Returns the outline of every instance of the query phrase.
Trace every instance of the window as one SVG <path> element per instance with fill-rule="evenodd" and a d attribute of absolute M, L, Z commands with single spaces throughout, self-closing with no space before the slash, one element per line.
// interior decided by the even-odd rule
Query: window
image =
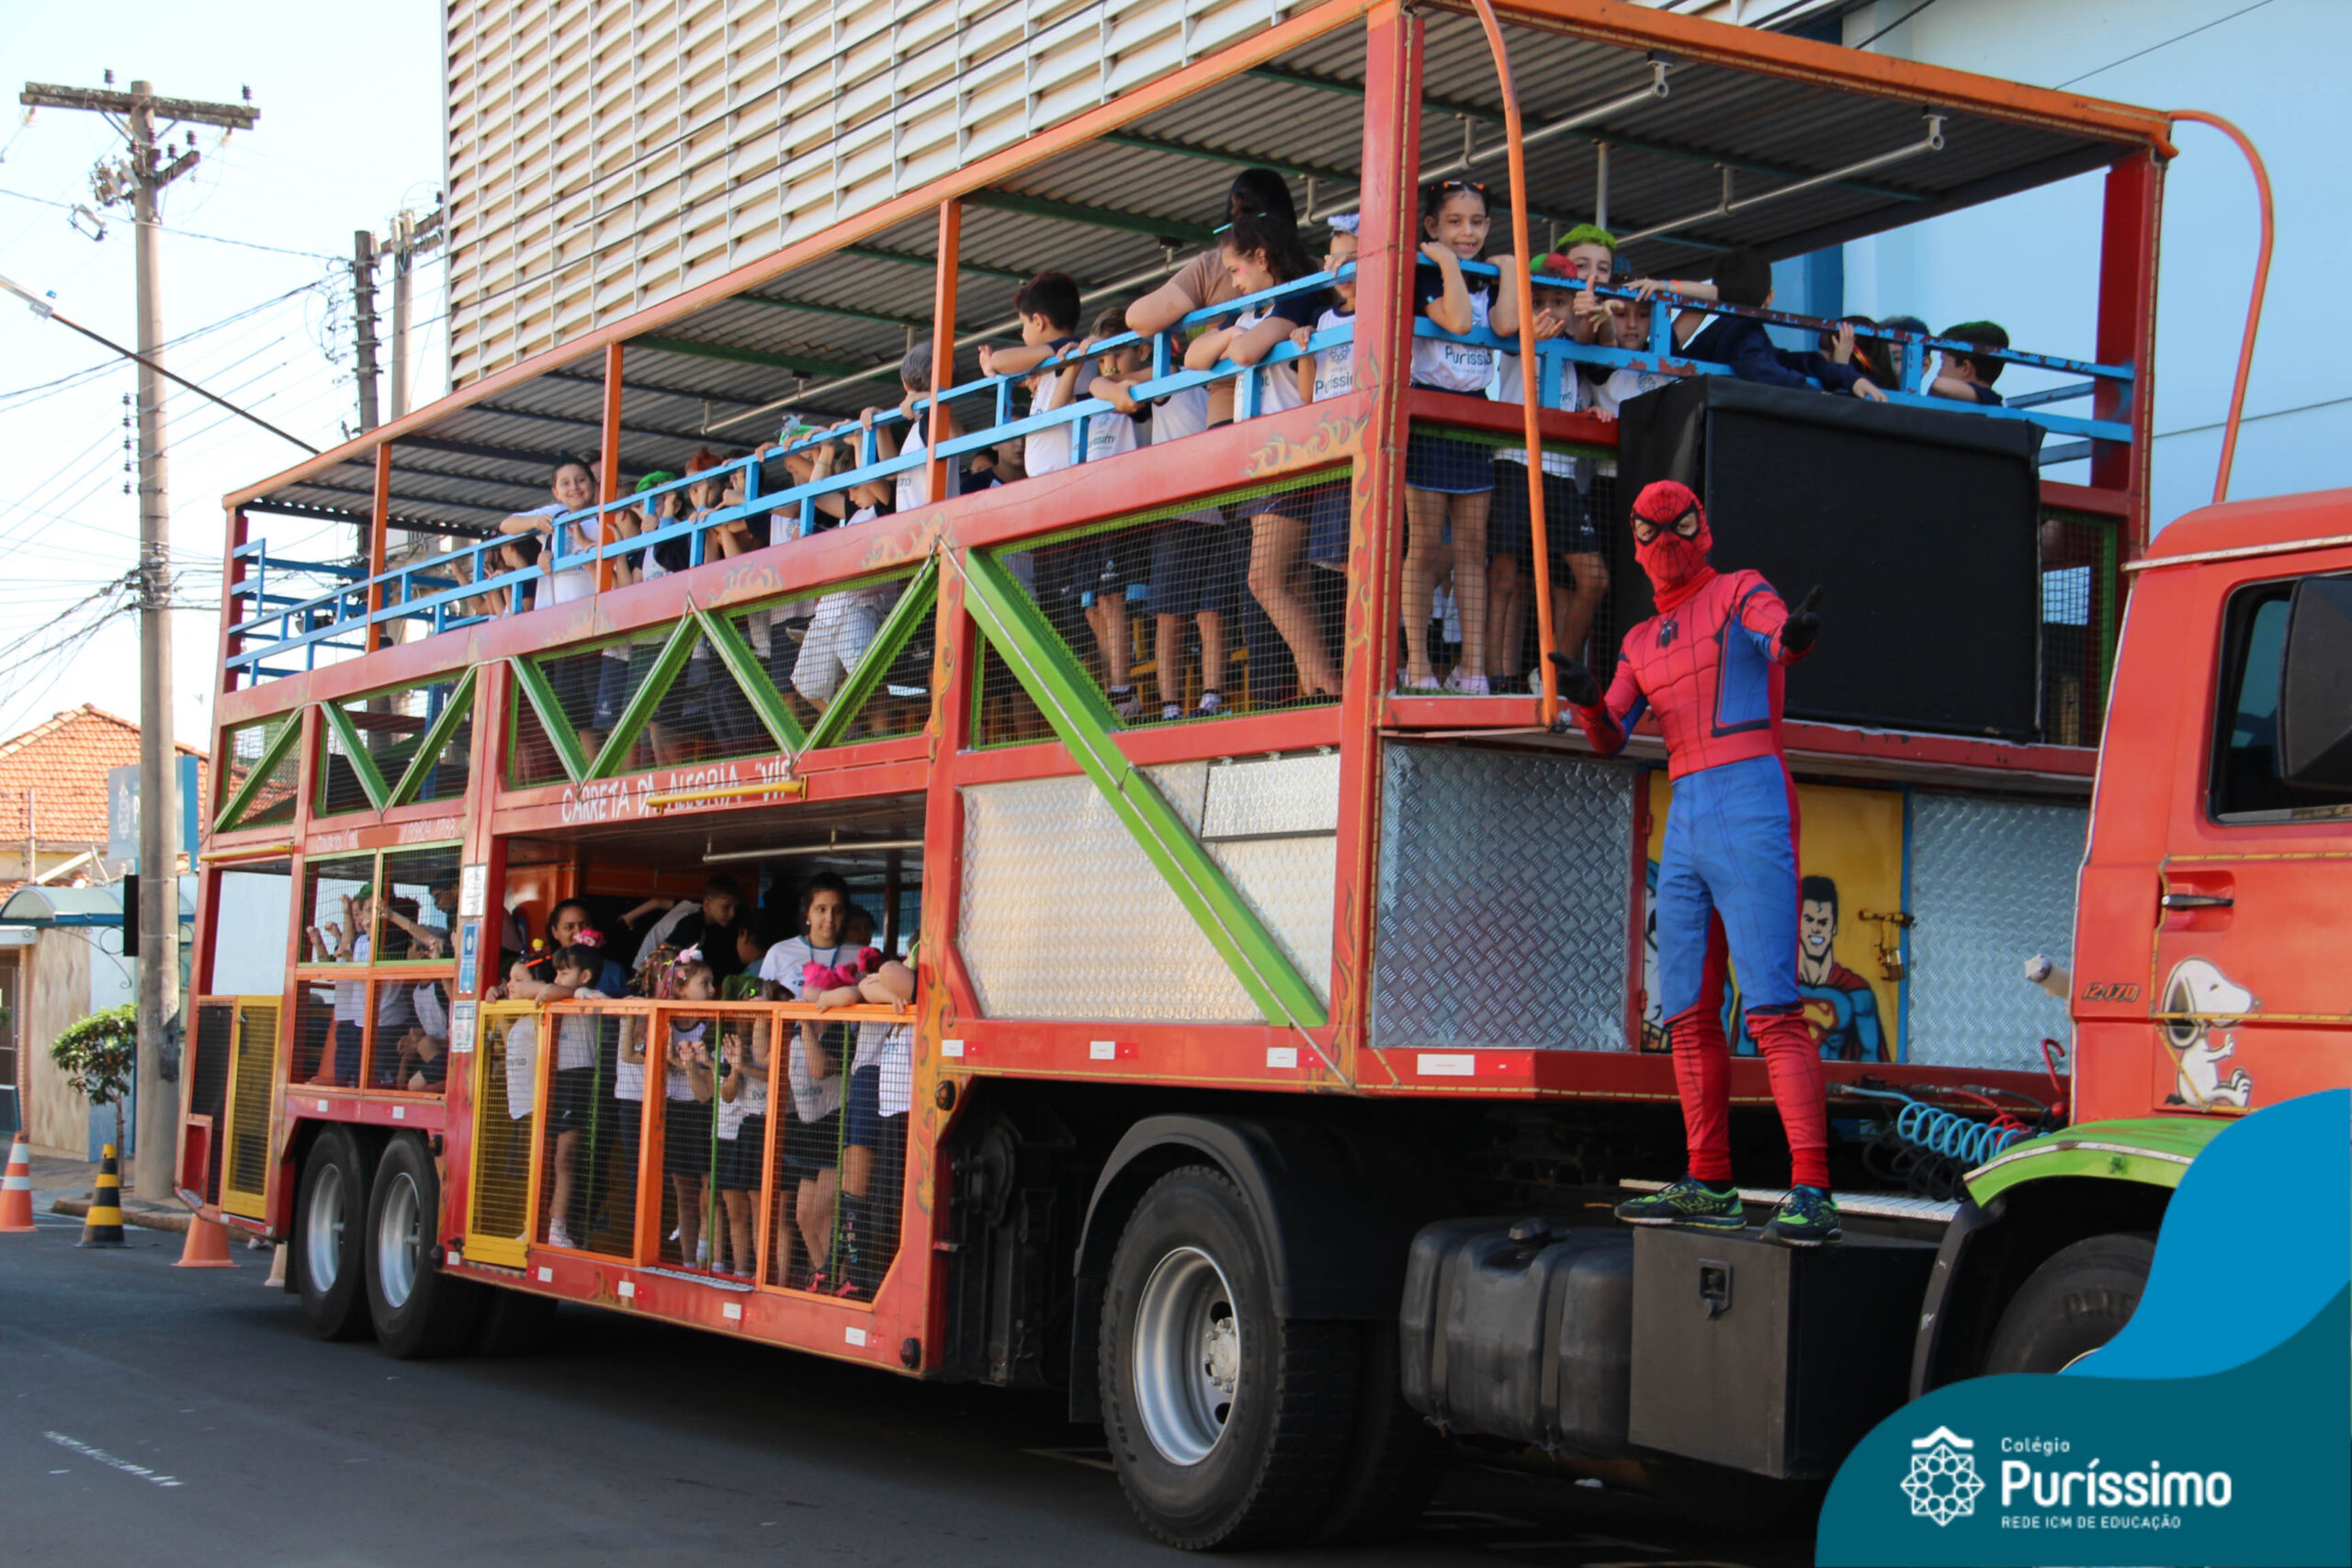
<path fill-rule="evenodd" d="M 2222 680 L 2217 715 L 2209 807 L 2214 818 L 2226 822 L 2287 821 L 2298 817 L 2352 813 L 2352 791 L 2296 786 L 2284 782 L 2278 770 L 2278 707 L 2294 581 L 2287 581 L 2253 585 L 2238 590 L 2230 600 L 2225 620 Z"/>

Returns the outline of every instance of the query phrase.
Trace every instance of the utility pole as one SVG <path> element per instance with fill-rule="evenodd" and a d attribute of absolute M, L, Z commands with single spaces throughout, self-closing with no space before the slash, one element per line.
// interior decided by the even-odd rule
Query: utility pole
<path fill-rule="evenodd" d="M 416 258 L 440 245 L 443 213 L 438 208 L 421 220 L 408 209 L 399 212 L 394 221 L 390 249 L 393 261 L 390 385 L 390 417 L 396 421 L 410 412 L 413 373 L 411 348 L 413 273 Z"/>
<path fill-rule="evenodd" d="M 374 429 L 379 422 L 377 319 L 375 301 L 376 247 L 372 232 L 362 229 L 354 234 L 353 275 L 359 427 L 363 432 Z"/>
<path fill-rule="evenodd" d="M 165 164 L 156 138 L 156 121 L 247 130 L 258 118 L 251 105 L 156 98 L 149 82 L 134 81 L 129 94 L 28 84 L 19 99 L 26 107 L 73 109 L 121 118 L 130 151 L 127 172 L 104 168 L 95 176 L 101 196 L 119 198 L 127 184 L 135 216 L 140 488 L 139 607 L 141 689 L 141 783 L 136 1103 L 138 1140 L 133 1189 L 139 1197 L 164 1201 L 172 1195 L 177 1136 L 177 1032 L 179 1001 L 177 836 L 179 821 L 171 682 L 169 512 L 165 457 L 164 386 L 157 361 L 164 336 L 161 320 L 158 196 L 163 187 L 195 166 L 199 157 L 192 144 Z"/>

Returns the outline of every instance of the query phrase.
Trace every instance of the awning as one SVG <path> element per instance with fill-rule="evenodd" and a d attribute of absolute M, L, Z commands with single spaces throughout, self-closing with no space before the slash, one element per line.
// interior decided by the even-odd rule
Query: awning
<path fill-rule="evenodd" d="M 122 899 L 123 883 L 78 886 L 24 886 L 18 888 L 0 908 L 0 925 L 41 928 L 56 926 L 120 928 L 123 917 Z M 192 925 L 195 916 L 195 878 L 184 875 L 180 880 L 180 920 L 183 925 Z"/>

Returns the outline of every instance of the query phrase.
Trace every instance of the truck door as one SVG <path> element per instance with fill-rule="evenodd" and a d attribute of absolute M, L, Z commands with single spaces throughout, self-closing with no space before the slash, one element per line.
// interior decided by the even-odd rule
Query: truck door
<path fill-rule="evenodd" d="M 2154 1055 L 2152 1104 L 2157 1110 L 2237 1112 L 2343 1079 L 2342 1062 L 2352 1026 L 2352 788 L 2291 781 L 2282 767 L 2281 688 L 2310 689 L 2290 674 L 2290 626 L 2301 615 L 2291 655 L 2305 678 L 2322 662 L 2336 665 L 2338 681 L 2352 679 L 2344 663 L 2352 648 L 2321 623 L 2352 608 L 2352 577 L 2277 578 L 2236 585 L 2224 602 L 2215 706 L 2209 729 L 2200 811 L 2184 812 L 2162 865 L 2151 1002 L 2164 1050 Z"/>

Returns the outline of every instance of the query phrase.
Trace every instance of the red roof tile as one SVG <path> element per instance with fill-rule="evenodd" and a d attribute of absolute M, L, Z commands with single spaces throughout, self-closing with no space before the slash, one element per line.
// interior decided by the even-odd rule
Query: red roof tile
<path fill-rule="evenodd" d="M 107 837 L 107 773 L 112 768 L 138 762 L 140 733 L 137 724 L 86 704 L 60 714 L 14 738 L 0 742 L 0 839 L 20 840 L 30 835 L 44 842 L 103 845 Z M 180 744 L 177 749 L 183 755 L 202 756 L 198 749 Z"/>

